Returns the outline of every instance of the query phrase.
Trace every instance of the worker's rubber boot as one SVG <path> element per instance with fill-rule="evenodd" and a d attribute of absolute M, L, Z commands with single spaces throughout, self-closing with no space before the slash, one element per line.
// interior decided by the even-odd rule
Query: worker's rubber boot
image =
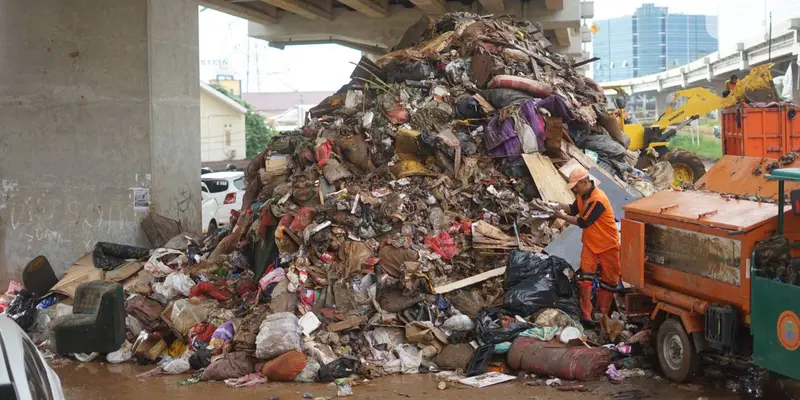
<path fill-rule="evenodd" d="M 594 324 L 592 318 L 592 304 L 591 300 L 592 296 L 592 282 L 588 281 L 578 281 L 578 294 L 581 313 L 580 319 L 583 325 L 590 328 Z"/>
<path fill-rule="evenodd" d="M 599 287 L 596 294 L 597 298 L 597 306 L 600 311 L 603 315 L 610 316 L 611 308 L 614 298 L 613 292 L 603 288 Z"/>

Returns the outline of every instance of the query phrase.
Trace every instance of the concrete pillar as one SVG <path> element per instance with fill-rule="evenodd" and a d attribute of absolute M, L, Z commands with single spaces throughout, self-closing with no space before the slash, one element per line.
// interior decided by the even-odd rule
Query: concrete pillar
<path fill-rule="evenodd" d="M 784 82 L 784 85 L 790 85 L 792 95 L 791 100 L 796 104 L 800 104 L 800 67 L 797 62 L 800 62 L 800 56 L 797 58 L 792 60 L 790 64 L 791 74 L 786 75 L 791 75 L 791 82 Z"/>
<path fill-rule="evenodd" d="M 670 104 L 668 103 L 671 92 L 665 91 L 660 92 L 656 92 L 655 98 L 656 116 L 655 114 L 656 121 L 661 115 L 661 114 L 665 112 L 667 107 Z"/>
<path fill-rule="evenodd" d="M 198 29 L 196 0 L 10 0 L 0 2 L 0 171 L 0 287 L 6 287 L 8 280 L 21 278 L 21 270 L 34 256 L 45 255 L 58 273 L 101 241 L 150 246 L 139 224 L 148 210 L 134 207 L 133 187 L 149 190 L 150 210 L 180 220 L 185 230 L 200 230 L 200 174 Z"/>

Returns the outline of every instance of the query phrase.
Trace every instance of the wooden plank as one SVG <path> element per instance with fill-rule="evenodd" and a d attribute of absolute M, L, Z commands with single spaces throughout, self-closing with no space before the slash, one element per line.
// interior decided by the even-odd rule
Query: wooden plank
<path fill-rule="evenodd" d="M 552 201 L 567 204 L 571 204 L 575 199 L 574 195 L 566 186 L 567 182 L 556 169 L 548 157 L 538 153 L 534 154 L 522 154 L 523 158 L 544 201 Z"/>
<path fill-rule="evenodd" d="M 330 332 L 335 332 L 342 331 L 348 329 L 356 328 L 362 324 L 367 322 L 368 318 L 365 316 L 355 316 L 347 319 L 343 321 L 328 324 L 327 329 Z"/>
<path fill-rule="evenodd" d="M 577 160 L 573 158 L 565 164 L 561 167 L 560 166 L 559 171 L 564 178 L 568 180 L 569 178 L 570 173 L 575 169 L 579 167 L 582 167 L 582 164 L 577 161 Z"/>
<path fill-rule="evenodd" d="M 497 276 L 503 275 L 506 271 L 506 267 L 500 267 L 477 275 L 454 282 L 441 286 L 435 288 L 434 290 L 436 294 L 440 294 L 445 293 L 478 283 Z"/>

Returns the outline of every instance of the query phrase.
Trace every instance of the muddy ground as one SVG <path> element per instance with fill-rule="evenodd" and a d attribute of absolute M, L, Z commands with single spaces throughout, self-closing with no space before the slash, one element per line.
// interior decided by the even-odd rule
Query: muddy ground
<path fill-rule="evenodd" d="M 724 381 L 705 381 L 700 384 L 678 385 L 656 378 L 630 378 L 619 384 L 612 384 L 603 379 L 582 384 L 590 391 L 582 393 L 563 392 L 551 387 L 526 385 L 522 382 L 511 382 L 480 389 L 455 384 L 443 391 L 438 390 L 433 374 L 420 375 L 401 375 L 385 377 L 353 387 L 354 399 L 450 399 L 457 400 L 480 399 L 522 399 L 526 400 L 597 399 L 635 400 L 650 399 L 688 400 L 707 399 L 744 399 L 748 397 L 726 390 Z M 129 364 L 117 365 L 96 362 L 83 364 L 68 362 L 54 367 L 61 379 L 67 400 L 122 400 L 167 399 L 174 400 L 267 399 L 271 396 L 277 396 L 281 399 L 302 399 L 305 393 L 310 393 L 315 397 L 336 397 L 336 388 L 325 384 L 270 383 L 254 388 L 228 388 L 222 382 L 203 383 L 187 386 L 177 385 L 177 381 L 184 379 L 189 375 L 137 378 L 136 375 L 152 368 Z M 763 397 L 772 399 L 791 398 L 787 396 L 776 396 L 771 392 Z"/>

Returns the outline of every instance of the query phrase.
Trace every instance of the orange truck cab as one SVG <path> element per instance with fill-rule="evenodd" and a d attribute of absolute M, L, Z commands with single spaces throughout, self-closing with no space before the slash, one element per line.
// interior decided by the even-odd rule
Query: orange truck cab
<path fill-rule="evenodd" d="M 800 188 L 800 183 L 786 184 L 772 180 L 781 169 L 753 177 L 751 165 L 761 160 L 744 157 L 743 169 L 749 168 L 750 189 L 773 194 L 780 199 L 779 204 L 736 198 L 716 192 L 682 191 L 662 191 L 624 206 L 625 216 L 621 223 L 621 268 L 623 280 L 636 290 L 625 295 L 624 313 L 649 315 L 657 335 L 657 352 L 660 366 L 666 377 L 679 382 L 689 379 L 698 369 L 701 355 L 726 354 L 800 380 L 800 369 L 792 366 L 800 365 L 800 333 L 800 287 L 767 274 L 766 261 L 777 255 L 792 268 L 795 260 L 800 266 L 800 249 L 791 249 L 790 243 L 800 244 L 800 218 L 776 194 Z M 723 161 L 702 178 L 714 178 L 714 169 L 721 167 L 727 175 L 735 168 Z M 777 252 L 770 246 L 777 240 L 786 241 Z M 715 180 L 710 191 L 729 184 Z M 800 190 L 797 190 L 798 208 L 800 212 Z M 786 169 L 795 171 L 800 182 L 800 169 Z"/>

